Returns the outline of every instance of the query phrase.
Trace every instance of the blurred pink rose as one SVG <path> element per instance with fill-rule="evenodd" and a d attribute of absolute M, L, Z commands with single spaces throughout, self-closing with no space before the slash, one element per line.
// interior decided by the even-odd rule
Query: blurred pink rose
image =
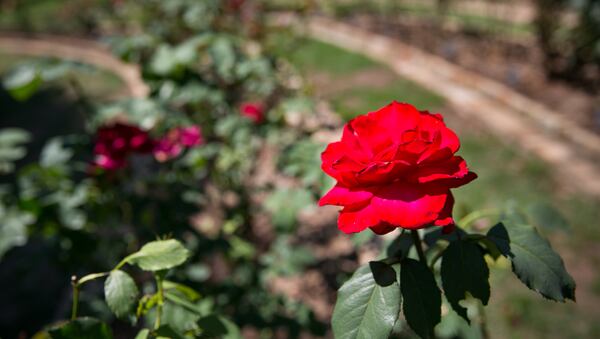
<path fill-rule="evenodd" d="M 201 144 L 203 141 L 200 127 L 196 125 L 192 126 L 173 128 L 164 136 L 156 144 L 153 151 L 154 156 L 158 161 L 163 162 L 176 157 L 182 152 L 185 147 L 193 147 Z"/>

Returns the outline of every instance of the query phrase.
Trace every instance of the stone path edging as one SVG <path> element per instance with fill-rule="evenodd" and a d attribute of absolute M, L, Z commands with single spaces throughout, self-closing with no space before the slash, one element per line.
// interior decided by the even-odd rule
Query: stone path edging
<path fill-rule="evenodd" d="M 561 177 L 561 182 L 566 182 L 580 191 L 596 196 L 600 196 L 600 166 L 578 152 L 582 148 L 595 155 L 600 155 L 600 137 L 576 125 L 559 114 L 501 84 L 455 65 L 441 58 L 388 37 L 368 32 L 353 26 L 322 17 L 308 18 L 305 26 L 309 34 L 314 38 L 367 56 L 390 67 L 398 74 L 416 83 L 445 97 L 464 118 L 475 119 L 503 138 L 508 138 L 552 165 Z"/>
<path fill-rule="evenodd" d="M 33 37 L 12 34 L 0 36 L 0 52 L 4 52 L 13 54 L 40 57 L 54 57 L 78 62 L 88 64 L 113 73 L 122 79 L 131 96 L 136 97 L 146 97 L 149 92 L 148 86 L 143 82 L 140 71 L 138 66 L 126 63 L 115 57 L 108 48 L 101 44 L 90 40 L 43 35 L 37 35 Z"/>

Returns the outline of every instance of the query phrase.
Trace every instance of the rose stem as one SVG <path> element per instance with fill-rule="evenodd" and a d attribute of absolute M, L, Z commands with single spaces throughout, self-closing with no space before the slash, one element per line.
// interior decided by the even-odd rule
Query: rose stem
<path fill-rule="evenodd" d="M 417 230 L 411 230 L 411 234 L 413 239 L 413 242 L 417 251 L 420 261 L 426 265 L 427 265 L 427 260 L 425 256 L 423 251 L 421 239 Z"/>

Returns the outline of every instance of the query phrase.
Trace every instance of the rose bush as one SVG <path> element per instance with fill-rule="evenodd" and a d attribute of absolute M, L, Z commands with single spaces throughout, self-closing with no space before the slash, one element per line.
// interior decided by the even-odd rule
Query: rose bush
<path fill-rule="evenodd" d="M 337 205 L 343 207 L 338 218 L 338 227 L 346 233 L 355 233 L 370 228 L 375 234 L 386 234 L 399 227 L 403 231 L 389 244 L 384 257 L 360 267 L 339 289 L 332 319 L 334 337 L 362 337 L 385 338 L 405 333 L 407 337 L 433 338 L 453 327 L 453 336 L 465 329 L 471 332 L 472 321 L 477 318 L 483 338 L 487 331 L 481 306 L 474 304 L 473 299 L 478 299 L 479 305 L 487 305 L 491 296 L 488 261 L 510 260 L 513 271 L 522 282 L 548 299 L 562 302 L 575 299 L 575 282 L 566 270 L 561 258 L 531 224 L 529 217 L 512 207 L 492 212 L 501 219 L 484 234 L 480 233 L 486 226 L 473 227 L 474 222 L 488 217 L 490 212 L 474 211 L 455 222 L 452 216 L 454 201 L 451 189 L 464 185 L 475 179 L 476 175 L 468 169 L 465 160 L 456 154 L 460 146 L 459 137 L 445 125 L 441 115 L 418 110 L 411 105 L 394 102 L 378 110 L 358 117 L 345 124 L 341 141 L 330 143 L 322 154 L 322 170 L 337 181 L 334 187 L 320 199 L 320 205 Z M 442 230 L 434 228 L 419 230 L 431 226 L 442 226 Z M 442 315 L 442 308 L 453 310 Z M 466 310 L 475 308 L 471 315 Z"/>
<path fill-rule="evenodd" d="M 455 133 L 446 126 L 441 115 L 418 110 L 410 104 L 394 102 L 378 110 L 354 119 L 345 125 L 341 141 L 329 144 L 322 156 L 322 169 L 338 182 L 318 203 L 322 205 L 335 205 L 342 206 L 338 220 L 338 227 L 346 233 L 360 232 L 368 228 L 378 234 L 388 233 L 396 228 L 417 229 L 433 225 L 446 227 L 447 232 L 453 228 L 452 211 L 454 200 L 450 189 L 465 185 L 476 178 L 475 173 L 470 172 L 464 159 L 455 155 L 461 145 Z"/>

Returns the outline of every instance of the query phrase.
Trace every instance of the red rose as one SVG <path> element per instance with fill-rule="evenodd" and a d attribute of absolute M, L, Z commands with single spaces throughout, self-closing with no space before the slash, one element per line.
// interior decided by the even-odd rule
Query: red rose
<path fill-rule="evenodd" d="M 250 119 L 255 123 L 261 123 L 264 119 L 264 106 L 260 103 L 244 102 L 240 107 L 240 111 L 242 115 Z"/>
<path fill-rule="evenodd" d="M 450 189 L 464 185 L 476 178 L 475 173 L 469 171 L 465 161 L 455 154 L 460 146 L 459 138 L 444 123 L 441 115 L 418 110 L 411 105 L 393 102 L 377 111 L 357 117 L 345 125 L 341 141 L 329 144 L 322 154 L 322 169 L 338 182 L 318 203 L 322 205 L 334 205 L 343 206 L 338 219 L 338 227 L 345 233 L 361 232 L 368 227 L 377 234 L 385 234 L 397 228 L 416 229 L 432 226 L 454 226 L 452 211 L 454 201 Z"/>
<path fill-rule="evenodd" d="M 94 164 L 99 167 L 108 170 L 113 170 L 121 168 L 125 166 L 127 157 L 133 153 L 148 153 L 152 151 L 154 147 L 154 142 L 147 132 L 135 126 L 122 123 L 117 123 L 100 127 L 97 131 L 94 149 L 95 159 Z"/>

